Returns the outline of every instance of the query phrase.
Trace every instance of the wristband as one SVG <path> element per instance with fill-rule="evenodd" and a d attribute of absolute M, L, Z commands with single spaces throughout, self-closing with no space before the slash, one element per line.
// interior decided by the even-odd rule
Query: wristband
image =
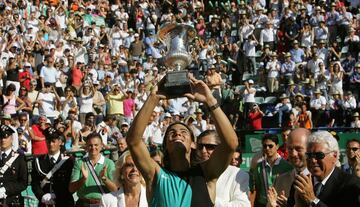
<path fill-rule="evenodd" d="M 219 107 L 220 107 L 219 103 L 217 101 L 217 103 L 213 105 L 208 107 L 208 108 L 210 112 L 213 111 Z"/>

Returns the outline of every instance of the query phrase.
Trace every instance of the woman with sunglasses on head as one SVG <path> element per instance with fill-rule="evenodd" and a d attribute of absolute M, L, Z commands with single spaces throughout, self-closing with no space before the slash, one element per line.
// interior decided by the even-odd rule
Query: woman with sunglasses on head
<path fill-rule="evenodd" d="M 114 179 L 115 183 L 119 186 L 119 190 L 114 192 L 109 193 L 102 196 L 100 206 L 105 207 L 124 207 L 128 206 L 135 207 L 147 207 L 148 205 L 146 198 L 145 182 L 140 172 L 135 165 L 131 155 L 129 151 L 125 151 L 119 159 L 116 164 L 116 169 L 114 173 Z"/>
<path fill-rule="evenodd" d="M 278 138 L 276 134 L 266 134 L 262 139 L 263 153 L 263 157 L 258 161 L 257 165 L 254 169 L 250 170 L 250 198 L 252 206 L 259 207 L 265 207 L 267 204 L 267 193 L 270 187 L 272 187 L 277 177 L 281 174 L 292 170 L 292 166 L 283 158 L 279 155 L 277 151 L 279 147 L 279 142 Z"/>
<path fill-rule="evenodd" d="M 229 121 L 212 94 L 208 86 L 202 81 L 190 77 L 190 82 L 192 89 L 192 93 L 185 94 L 185 96 L 195 101 L 202 102 L 208 107 L 217 129 L 221 142 L 207 161 L 191 167 L 191 152 L 195 145 L 195 138 L 191 130 L 188 126 L 181 122 L 177 122 L 170 125 L 165 132 L 163 145 L 164 155 L 164 167 L 159 166 L 150 156 L 146 145 L 142 140 L 144 131 L 155 107 L 159 104 L 160 100 L 168 98 L 172 95 L 162 91 L 163 81 L 159 82 L 160 92 L 154 89 L 149 96 L 144 105 L 135 118 L 127 135 L 127 142 L 128 146 L 136 165 L 144 177 L 147 188 L 147 195 L 150 206 L 213 206 L 215 202 L 215 185 L 217 179 L 230 163 L 233 154 L 238 144 L 238 139 Z"/>
<path fill-rule="evenodd" d="M 28 114 L 32 114 L 32 111 L 33 107 L 31 101 L 28 96 L 28 91 L 26 87 L 22 86 L 20 88 L 19 96 L 18 98 L 24 102 L 24 105 L 21 110 L 24 112 L 27 112 Z"/>

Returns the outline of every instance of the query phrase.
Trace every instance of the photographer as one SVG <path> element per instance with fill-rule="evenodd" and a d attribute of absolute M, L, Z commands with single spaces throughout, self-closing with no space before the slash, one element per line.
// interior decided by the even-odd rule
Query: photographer
<path fill-rule="evenodd" d="M 263 129 L 262 128 L 262 118 L 264 115 L 264 114 L 261 110 L 257 104 L 254 104 L 248 116 L 250 129 L 259 130 Z"/>

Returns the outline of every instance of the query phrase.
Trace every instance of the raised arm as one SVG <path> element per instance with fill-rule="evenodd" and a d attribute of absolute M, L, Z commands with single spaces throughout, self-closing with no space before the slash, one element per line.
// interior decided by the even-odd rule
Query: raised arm
<path fill-rule="evenodd" d="M 159 102 L 160 101 L 160 97 L 153 93 L 148 96 L 148 98 L 139 112 L 136 116 L 130 128 L 126 137 L 127 144 L 134 161 L 137 167 L 140 171 L 144 178 L 147 183 L 152 183 L 155 175 L 160 169 L 159 165 L 152 159 L 146 145 L 145 144 L 142 139 L 144 132 L 148 122 L 149 121 L 154 109 Z"/>
<path fill-rule="evenodd" d="M 238 145 L 238 141 L 237 136 L 230 122 L 224 113 L 219 106 L 215 98 L 208 87 L 203 81 L 195 79 L 191 77 L 190 79 L 191 81 L 193 92 L 192 94 L 186 94 L 187 97 L 196 101 L 201 102 L 205 104 L 209 107 L 211 115 L 216 127 L 216 130 L 221 140 L 221 144 L 217 147 L 211 156 L 209 160 L 208 160 L 202 164 L 203 171 L 205 175 L 207 181 L 213 180 L 218 178 L 228 166 L 232 158 L 233 153 Z"/>

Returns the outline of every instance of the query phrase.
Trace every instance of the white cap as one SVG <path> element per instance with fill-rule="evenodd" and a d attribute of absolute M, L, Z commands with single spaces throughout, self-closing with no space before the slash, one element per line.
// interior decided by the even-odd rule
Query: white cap
<path fill-rule="evenodd" d="M 121 127 L 123 125 L 129 126 L 129 123 L 125 121 L 121 123 Z"/>
<path fill-rule="evenodd" d="M 249 79 L 248 82 L 250 84 L 254 84 L 254 81 L 251 79 Z"/>
<path fill-rule="evenodd" d="M 166 112 L 164 117 L 167 118 L 167 117 L 171 118 L 172 117 L 170 113 L 167 112 L 167 114 Z"/>
<path fill-rule="evenodd" d="M 172 115 L 174 116 L 178 115 L 176 116 L 180 116 L 180 113 L 178 111 L 174 111 Z"/>
<path fill-rule="evenodd" d="M 152 69 L 153 70 L 158 71 L 158 69 L 155 65 Z"/>
<path fill-rule="evenodd" d="M 139 37 L 139 35 L 140 34 L 136 33 L 135 32 L 134 37 Z"/>

